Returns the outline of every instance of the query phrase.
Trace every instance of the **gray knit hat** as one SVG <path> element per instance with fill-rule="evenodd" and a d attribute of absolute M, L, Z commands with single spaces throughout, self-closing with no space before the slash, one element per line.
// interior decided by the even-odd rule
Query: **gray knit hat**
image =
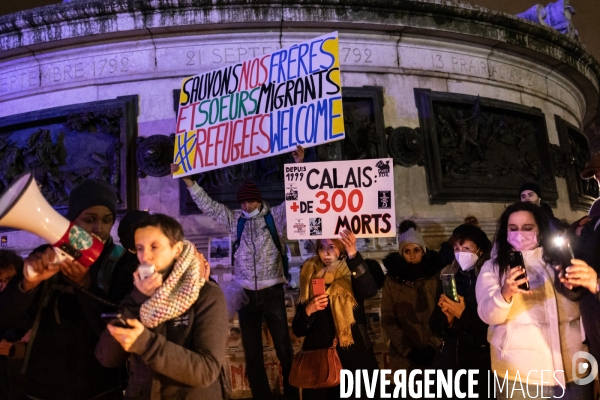
<path fill-rule="evenodd" d="M 422 237 L 420 233 L 415 231 L 412 227 L 405 232 L 399 235 L 398 239 L 399 251 L 401 252 L 406 245 L 411 244 L 415 244 L 420 245 L 422 249 L 424 254 L 426 251 L 426 246 Z"/>

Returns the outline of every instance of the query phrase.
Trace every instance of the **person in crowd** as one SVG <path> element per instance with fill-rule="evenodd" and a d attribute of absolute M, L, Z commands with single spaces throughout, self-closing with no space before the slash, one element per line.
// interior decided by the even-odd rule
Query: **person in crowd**
<path fill-rule="evenodd" d="M 367 321 L 364 308 L 363 301 L 377 295 L 377 287 L 367 265 L 356 247 L 356 238 L 352 232 L 346 230 L 341 233 L 341 239 L 319 239 L 316 244 L 317 254 L 305 262 L 301 268 L 299 302 L 292 325 L 294 335 L 305 338 L 302 350 L 308 350 L 328 348 L 337 338 L 337 350 L 343 369 L 373 371 L 379 369 L 366 328 Z M 331 388 L 317 389 L 303 389 L 303 398 L 312 400 L 327 399 L 339 399 L 340 389 L 339 385 Z M 324 278 L 327 293 L 314 296 L 312 288 L 312 278 Z M 362 395 L 367 398 L 363 388 Z"/>
<path fill-rule="evenodd" d="M 30 398 L 71 400 L 92 399 L 121 399 L 123 385 L 119 368 L 108 369 L 103 367 L 94 356 L 95 345 L 106 324 L 99 317 L 111 304 L 120 301 L 133 287 L 132 273 L 137 266 L 137 261 L 132 265 L 121 259 L 125 249 L 113 243 L 110 232 L 115 220 L 117 199 L 115 192 L 108 183 L 98 180 L 87 180 L 71 191 L 66 217 L 88 232 L 97 235 L 105 244 L 99 257 L 89 269 L 74 261 L 67 260 L 54 265 L 55 251 L 47 246 L 41 247 L 23 261 L 31 265 L 37 274 L 33 276 L 19 272 L 0 295 L 0 326 L 15 326 L 28 314 L 35 318 L 24 362 L 27 379 L 26 395 Z"/>
<path fill-rule="evenodd" d="M 113 368 L 122 364 L 129 356 L 129 368 L 130 376 L 125 394 L 127 399 L 163 399 L 167 398 L 206 399 L 223 399 L 228 397 L 229 384 L 225 366 L 225 354 L 228 331 L 227 305 L 223 293 L 215 283 L 205 280 L 203 265 L 197 257 L 194 245 L 184 240 L 182 227 L 175 219 L 163 214 L 154 214 L 143 219 L 136 224 L 135 235 L 135 245 L 139 262 L 155 266 L 155 272 L 142 280 L 138 271 L 134 273 L 134 289 L 124 300 L 120 314 L 129 327 L 120 327 L 109 323 L 96 348 L 96 356 L 104 367 Z"/>
<path fill-rule="evenodd" d="M 442 261 L 442 265 L 448 265 L 452 263 L 455 259 L 454 252 L 454 246 L 449 239 L 440 245 L 439 255 Z M 475 226 L 479 228 L 479 223 L 478 218 L 472 215 L 469 215 L 464 218 L 464 224 L 471 225 Z"/>
<path fill-rule="evenodd" d="M 539 393 L 538 397 L 559 398 L 566 400 L 581 400 L 592 398 L 591 386 L 574 384 L 572 357 L 577 351 L 587 351 L 587 346 L 582 343 L 579 304 L 567 298 L 568 292 L 559 282 L 556 267 L 564 262 L 564 258 L 553 243 L 553 231 L 541 208 L 529 202 L 520 202 L 507 207 L 499 219 L 492 258 L 483 265 L 476 284 L 476 294 L 479 316 L 489 327 L 492 369 L 506 374 L 508 386 L 501 389 L 496 386 L 496 394 L 499 400 L 529 398 L 527 394 Z M 521 252 L 524 265 L 510 267 L 512 252 Z M 540 371 L 555 371 L 549 379 Z M 525 391 L 512 391 L 513 385 L 522 386 Z M 521 284 L 529 284 L 528 290 Z M 523 381 L 524 372 L 527 380 Z"/>
<path fill-rule="evenodd" d="M 596 359 L 600 361 L 600 318 L 600 295 L 598 289 L 600 270 L 600 203 L 597 199 L 590 208 L 589 215 L 590 219 L 583 227 L 580 234 L 572 245 L 574 254 L 577 261 L 573 261 L 573 265 L 567 269 L 569 275 L 568 280 L 563 277 L 565 284 L 581 295 L 580 303 L 581 317 L 590 352 Z"/>
<path fill-rule="evenodd" d="M 438 254 L 432 250 L 427 250 L 421 235 L 412 228 L 399 235 L 399 252 L 390 253 L 384 258 L 383 263 L 387 270 L 387 274 L 383 289 L 381 305 L 382 326 L 390 340 L 389 357 L 391 370 L 405 369 L 409 371 L 416 368 L 425 368 L 431 366 L 441 341 L 429 328 L 429 321 L 437 300 L 435 296 L 439 274 L 442 267 Z"/>
<path fill-rule="evenodd" d="M 598 152 L 592 156 L 585 165 L 580 174 L 582 179 L 588 179 L 595 178 L 600 184 L 600 152 Z"/>
<path fill-rule="evenodd" d="M 288 379 L 293 359 L 293 350 L 288 330 L 283 286 L 289 278 L 287 270 L 287 256 L 283 247 L 286 230 L 286 217 L 285 202 L 278 206 L 272 207 L 263 201 L 261 193 L 254 182 L 247 181 L 238 190 L 236 199 L 242 209 L 235 212 L 211 199 L 205 191 L 188 177 L 184 177 L 183 181 L 187 186 L 193 200 L 201 211 L 228 229 L 231 236 L 237 238 L 233 247 L 234 257 L 234 272 L 236 280 L 244 289 L 250 301 L 238 311 L 245 357 L 247 376 L 253 397 L 268 400 L 273 398 L 264 364 L 262 340 L 262 326 L 264 318 L 272 338 L 278 359 L 281 363 L 285 396 L 292 399 L 298 398 L 298 389 L 288 384 Z M 304 157 L 304 149 L 299 145 L 292 155 L 296 163 L 302 162 Z M 176 164 L 171 164 L 171 173 L 176 173 L 180 167 Z"/>
<path fill-rule="evenodd" d="M 369 271 L 373 278 L 376 284 L 378 290 L 383 288 L 385 280 L 385 274 L 380 263 L 374 259 L 366 259 L 364 260 L 368 267 Z"/>
<path fill-rule="evenodd" d="M 560 220 L 555 217 L 551 208 L 549 204 L 542 201 L 541 194 L 541 188 L 537 183 L 529 182 L 522 185 L 519 191 L 520 201 L 523 202 L 528 202 L 536 205 L 542 208 L 544 214 L 548 219 L 550 223 L 551 228 L 555 231 L 563 230 L 567 228 Z"/>
<path fill-rule="evenodd" d="M 117 232 L 121 245 L 131 256 L 135 257 L 137 263 L 137 253 L 135 245 L 135 240 L 134 236 L 136 224 L 145 218 L 151 215 L 149 212 L 141 210 L 131 210 L 126 213 L 121 220 L 118 227 Z"/>
<path fill-rule="evenodd" d="M 441 271 L 442 278 L 446 275 L 453 275 L 455 279 L 458 303 L 444 294 L 443 286 L 440 279 L 437 292 L 437 303 L 433 311 L 430 321 L 430 327 L 433 333 L 444 341 L 439 358 L 436 362 L 438 368 L 455 371 L 461 369 L 478 371 L 478 383 L 474 392 L 478 394 L 479 398 L 488 398 L 487 385 L 487 377 L 491 365 L 489 344 L 487 340 L 488 325 L 480 319 L 477 310 L 477 303 L 475 291 L 477 277 L 483 264 L 490 258 L 491 243 L 486 234 L 475 225 L 463 224 L 455 228 L 448 242 L 453 245 L 455 260 Z M 461 391 L 467 393 L 467 377 L 460 381 Z"/>
<path fill-rule="evenodd" d="M 8 328 L 0 327 L 0 399 L 14 400 L 20 399 L 24 396 L 25 382 L 24 376 L 20 373 L 27 343 L 29 338 L 31 325 L 31 318 L 25 317 L 18 324 Z M 1 249 L 0 252 L 0 292 L 4 291 L 8 284 L 23 268 L 23 259 L 12 250 Z"/>

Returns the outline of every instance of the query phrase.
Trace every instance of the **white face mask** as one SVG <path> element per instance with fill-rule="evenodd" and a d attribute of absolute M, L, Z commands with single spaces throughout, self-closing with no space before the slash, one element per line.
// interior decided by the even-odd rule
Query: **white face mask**
<path fill-rule="evenodd" d="M 260 211 L 258 206 L 256 209 L 249 213 L 245 212 L 247 211 L 242 211 L 242 215 L 246 218 L 251 218 L 259 214 Z"/>
<path fill-rule="evenodd" d="M 473 268 L 477 262 L 479 258 L 477 254 L 469 252 L 456 252 L 455 257 L 460 266 L 463 271 L 467 271 Z"/>

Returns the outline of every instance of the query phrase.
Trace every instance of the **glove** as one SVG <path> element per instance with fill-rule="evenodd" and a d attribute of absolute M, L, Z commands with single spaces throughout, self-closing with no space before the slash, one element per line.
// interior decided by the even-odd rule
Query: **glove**
<path fill-rule="evenodd" d="M 407 354 L 407 358 L 412 362 L 418 366 L 421 367 L 429 366 L 433 361 L 435 357 L 436 353 L 436 349 L 431 346 L 427 346 L 421 349 L 415 347 Z"/>

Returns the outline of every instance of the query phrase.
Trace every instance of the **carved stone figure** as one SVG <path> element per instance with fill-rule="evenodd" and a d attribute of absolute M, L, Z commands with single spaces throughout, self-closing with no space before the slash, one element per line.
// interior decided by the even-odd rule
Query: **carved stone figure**
<path fill-rule="evenodd" d="M 571 38 L 579 41 L 579 36 L 578 32 L 574 27 L 571 21 L 572 17 L 575 13 L 574 8 L 569 4 L 569 0 L 557 0 L 546 5 L 536 4 L 524 12 L 516 15 L 517 16 L 542 25 L 550 27 Z"/>

